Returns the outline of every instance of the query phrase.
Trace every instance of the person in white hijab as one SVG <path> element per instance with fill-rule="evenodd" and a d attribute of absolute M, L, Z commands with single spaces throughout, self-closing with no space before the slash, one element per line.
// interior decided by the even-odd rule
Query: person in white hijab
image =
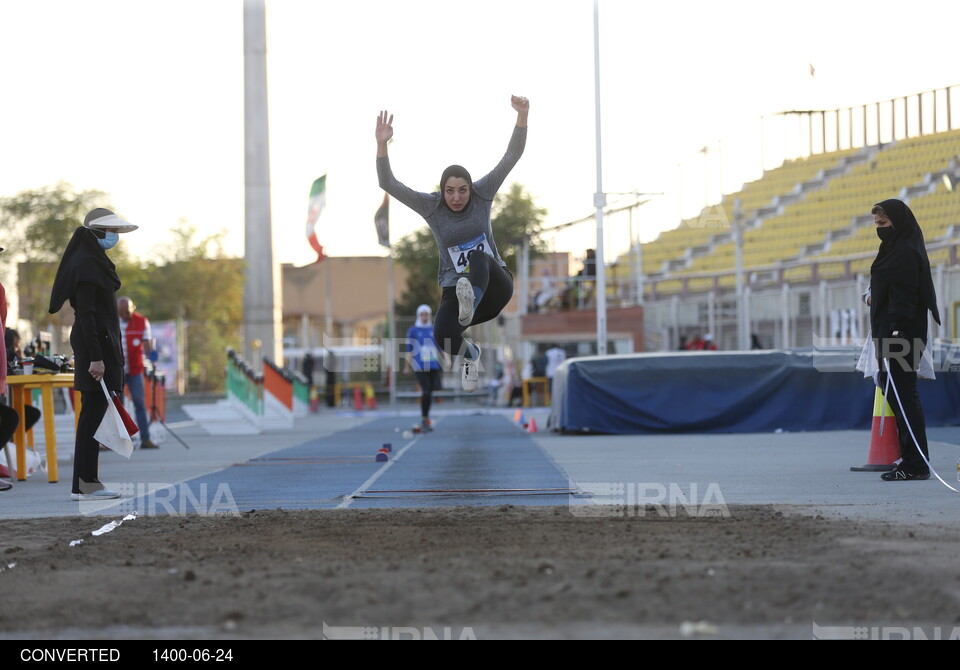
<path fill-rule="evenodd" d="M 406 373 L 414 372 L 421 391 L 421 426 L 424 433 L 432 431 L 432 423 L 430 417 L 433 393 L 441 388 L 442 371 L 439 358 L 439 350 L 434 339 L 434 330 L 432 320 L 432 311 L 429 305 L 423 304 L 417 308 L 417 320 L 407 332 L 406 342 L 404 344 Z"/>

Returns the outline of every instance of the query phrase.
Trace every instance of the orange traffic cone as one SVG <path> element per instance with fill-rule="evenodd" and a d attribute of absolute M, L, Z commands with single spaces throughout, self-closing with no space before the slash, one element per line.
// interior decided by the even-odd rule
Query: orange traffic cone
<path fill-rule="evenodd" d="M 538 431 L 537 425 L 535 419 L 536 418 L 531 417 L 527 429 L 527 433 L 537 433 Z"/>
<path fill-rule="evenodd" d="M 359 385 L 354 388 L 354 409 L 359 411 L 363 409 L 363 404 L 361 396 L 361 391 Z"/>
<path fill-rule="evenodd" d="M 861 467 L 851 467 L 850 471 L 863 471 L 880 472 L 889 471 L 894 468 L 894 462 L 900 458 L 900 452 L 898 432 L 896 420 L 890 407 L 883 395 L 880 388 L 876 388 L 871 435 L 871 440 L 867 463 Z"/>

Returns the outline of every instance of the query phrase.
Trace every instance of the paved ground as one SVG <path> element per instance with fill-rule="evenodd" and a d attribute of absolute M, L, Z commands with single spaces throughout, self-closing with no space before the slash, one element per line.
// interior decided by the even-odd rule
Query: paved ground
<path fill-rule="evenodd" d="M 960 519 L 960 496 L 934 480 L 895 487 L 881 481 L 877 473 L 849 471 L 867 462 L 870 434 L 858 431 L 722 435 L 609 436 L 562 435 L 546 430 L 548 409 L 527 410 L 522 419 L 535 421 L 539 431 L 531 434 L 514 422 L 516 411 L 457 403 L 456 407 L 436 410 L 434 434 L 409 434 L 417 416 L 410 407 L 359 412 L 326 410 L 296 420 L 291 430 L 274 430 L 256 435 L 212 435 L 182 412 L 172 414 L 166 424 L 172 431 L 158 451 L 136 451 L 129 460 L 107 451 L 101 455 L 101 478 L 131 497 L 192 481 L 200 494 L 200 484 L 206 483 L 212 497 L 218 487 L 228 487 L 238 510 L 279 507 L 307 509 L 488 504 L 554 505 L 614 503 L 621 484 L 623 504 L 656 504 L 658 497 L 680 501 L 692 495 L 730 504 L 785 505 L 835 517 L 903 522 L 947 522 Z M 69 500 L 71 464 L 61 448 L 60 482 L 49 484 L 40 472 L 0 496 L 0 519 L 71 516 L 92 511 Z M 960 426 L 929 429 L 933 465 L 943 478 L 957 489 L 957 465 L 960 460 Z M 377 452 L 388 442 L 393 449 L 388 462 L 376 462 Z M 640 500 L 627 500 L 627 490 Z M 117 511 L 105 505 L 104 515 Z M 168 506 L 157 503 L 158 514 Z"/>
<path fill-rule="evenodd" d="M 410 434 L 416 415 L 411 406 L 356 413 L 327 410 L 296 420 L 292 428 L 253 435 L 213 435 L 181 413 L 169 416 L 170 434 L 157 451 L 136 451 L 130 460 L 104 452 L 101 478 L 126 494 L 123 500 L 99 506 L 69 501 L 70 462 L 60 462 L 61 482 L 50 484 L 41 473 L 0 494 L 0 547 L 8 567 L 0 572 L 6 599 L 19 605 L 0 612 L 2 636 L 17 638 L 172 639 L 333 637 L 449 634 L 482 638 L 847 637 L 872 626 L 866 636 L 960 634 L 960 567 L 960 496 L 937 481 L 885 484 L 876 473 L 849 471 L 867 460 L 870 434 L 853 431 L 735 435 L 567 436 L 547 432 L 547 410 L 525 412 L 541 429 L 531 434 L 514 421 L 515 411 L 454 403 L 436 410 L 434 433 Z M 934 468 L 956 489 L 960 426 L 929 430 Z M 109 603 L 81 624 L 71 616 L 73 603 L 88 598 Z M 903 597 L 889 586 L 908 576 L 915 587 Z M 133 517 L 101 536 L 91 534 L 126 515 Z M 376 457 L 387 442 L 391 449 L 385 462 Z"/>

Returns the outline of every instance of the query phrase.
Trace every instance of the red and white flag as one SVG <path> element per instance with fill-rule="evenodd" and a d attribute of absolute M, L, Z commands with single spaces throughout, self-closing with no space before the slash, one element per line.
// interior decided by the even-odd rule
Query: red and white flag
<path fill-rule="evenodd" d="M 306 232 L 307 238 L 311 246 L 317 253 L 318 257 L 316 262 L 320 262 L 326 258 L 323 247 L 319 242 L 316 232 L 316 224 L 318 219 L 325 204 L 325 183 L 326 175 L 324 175 L 314 181 L 311 189 L 306 228 Z"/>
<path fill-rule="evenodd" d="M 94 437 L 102 445 L 128 458 L 132 456 L 133 448 L 132 436 L 137 434 L 139 430 L 135 422 L 126 410 L 120 398 L 114 393 L 108 392 L 105 383 L 101 378 L 101 386 L 107 401 L 107 409 Z"/>

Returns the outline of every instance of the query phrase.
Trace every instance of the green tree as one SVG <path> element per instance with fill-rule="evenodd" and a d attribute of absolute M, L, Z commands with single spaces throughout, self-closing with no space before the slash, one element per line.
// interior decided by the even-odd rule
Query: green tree
<path fill-rule="evenodd" d="M 185 324 L 186 386 L 187 391 L 222 391 L 225 386 L 225 348 L 239 349 L 243 313 L 244 264 L 241 259 L 224 257 L 223 244 L 226 231 L 200 238 L 196 229 L 182 222 L 170 233 L 171 243 L 157 250 L 151 262 L 144 263 L 132 257 L 125 249 L 125 234 L 110 254 L 122 283 L 119 295 L 128 295 L 151 321 L 180 320 Z M 56 331 L 57 353 L 68 352 L 69 344 L 61 340 L 73 322 L 73 310 L 67 305 L 54 315 L 48 314 L 50 290 L 62 253 L 74 231 L 89 211 L 97 207 L 112 208 L 108 197 L 101 191 L 76 191 L 68 184 L 60 183 L 53 187 L 24 191 L 13 196 L 0 199 L 0 232 L 5 250 L 0 256 L 0 270 L 8 278 L 13 267 L 18 269 L 17 293 L 20 319 L 32 323 L 32 332 L 23 335 L 32 337 L 39 330 Z"/>
<path fill-rule="evenodd" d="M 519 183 L 513 183 L 505 193 L 499 193 L 494 202 L 492 212 L 492 224 L 498 251 L 512 273 L 516 276 L 518 259 L 517 249 L 524 238 L 528 238 L 532 257 L 544 252 L 547 246 L 540 238 L 543 220 L 548 210 L 536 206 L 533 199 Z M 422 303 L 436 305 L 440 302 L 441 291 L 437 284 L 439 258 L 434 236 L 427 226 L 401 239 L 393 248 L 394 260 L 408 270 L 408 285 L 395 305 L 397 314 L 415 315 L 417 306 Z"/>
<path fill-rule="evenodd" d="M 546 244 L 540 237 L 543 222 L 548 210 L 537 207 L 532 197 L 521 184 L 513 182 L 507 192 L 498 194 L 494 202 L 492 212 L 492 222 L 498 250 L 512 273 L 517 277 L 518 261 L 518 249 L 524 238 L 529 241 L 531 258 L 541 255 L 546 251 Z"/>
<path fill-rule="evenodd" d="M 6 254 L 2 262 L 6 264 L 18 262 L 54 262 L 58 261 L 75 228 L 81 225 L 87 213 L 97 207 L 111 207 L 109 200 L 103 192 L 95 190 L 76 192 L 72 186 L 63 181 L 54 186 L 32 190 L 25 190 L 13 196 L 0 198 L 0 231 L 4 233 Z"/>
<path fill-rule="evenodd" d="M 158 250 L 156 262 L 149 265 L 131 283 L 128 294 L 152 321 L 178 320 L 183 325 L 185 357 L 186 391 L 222 392 L 225 388 L 225 348 L 240 349 L 245 265 L 242 259 L 225 257 L 223 250 L 224 231 L 198 239 L 196 228 L 181 222 L 172 232 L 172 241 L 167 247 Z"/>
<path fill-rule="evenodd" d="M 48 314 L 50 291 L 60 258 L 75 229 L 81 225 L 87 213 L 97 207 L 112 208 L 107 194 L 97 190 L 76 191 L 71 185 L 61 182 L 54 186 L 22 191 L 12 196 L 0 198 L 0 233 L 3 237 L 5 251 L 0 256 L 0 269 L 8 287 L 16 285 L 19 317 L 34 324 L 38 329 L 49 329 L 71 324 L 73 319 L 72 310 L 66 309 L 52 315 Z M 122 241 L 111 253 L 111 259 L 120 264 L 129 262 Z"/>
<path fill-rule="evenodd" d="M 396 262 L 404 266 L 408 273 L 407 284 L 399 299 L 395 304 L 395 313 L 400 316 L 411 316 L 415 314 L 418 306 L 425 303 L 431 305 L 434 310 L 439 303 L 441 294 L 438 284 L 439 259 L 435 240 L 432 233 L 428 227 L 424 227 L 403 238 L 393 245 L 392 253 Z"/>

